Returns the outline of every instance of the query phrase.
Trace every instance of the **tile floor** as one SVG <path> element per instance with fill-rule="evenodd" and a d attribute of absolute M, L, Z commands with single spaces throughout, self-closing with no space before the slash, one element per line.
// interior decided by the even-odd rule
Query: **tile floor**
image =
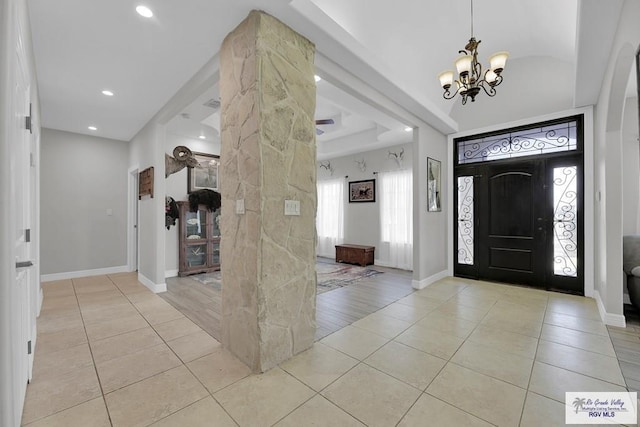
<path fill-rule="evenodd" d="M 33 379 L 28 388 L 22 423 L 32 426 L 280 426 L 537 426 L 564 425 L 564 391 L 624 391 L 626 384 L 607 329 L 599 320 L 594 300 L 490 283 L 447 278 L 412 294 L 316 342 L 312 348 L 264 374 L 251 376 L 247 368 L 180 312 L 138 283 L 134 274 L 121 274 L 43 283 L 45 298 L 40 318 Z"/>

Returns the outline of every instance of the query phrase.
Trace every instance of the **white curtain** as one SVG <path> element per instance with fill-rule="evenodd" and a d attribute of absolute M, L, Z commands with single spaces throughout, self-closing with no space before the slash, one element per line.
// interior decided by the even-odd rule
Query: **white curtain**
<path fill-rule="evenodd" d="M 381 240 L 389 245 L 389 260 L 390 266 L 409 270 L 413 269 L 413 179 L 411 170 L 397 170 L 399 171 L 379 172 L 380 196 Z"/>
<path fill-rule="evenodd" d="M 335 258 L 335 245 L 343 243 L 344 235 L 344 189 L 345 183 L 343 178 L 326 180 L 317 182 L 318 204 L 316 223 L 318 239 L 317 248 L 317 254 L 320 256 Z"/>

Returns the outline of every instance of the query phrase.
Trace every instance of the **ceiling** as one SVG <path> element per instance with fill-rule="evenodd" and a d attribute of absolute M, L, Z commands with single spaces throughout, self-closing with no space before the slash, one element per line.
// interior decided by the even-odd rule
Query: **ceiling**
<path fill-rule="evenodd" d="M 91 1 L 79 0 L 28 0 L 30 13 L 41 104 L 42 123 L 44 127 L 129 141 L 205 63 L 217 53 L 224 37 L 253 9 L 261 9 L 275 16 L 314 42 L 319 53 L 369 84 L 411 113 L 446 133 L 454 131 L 457 125 L 449 116 L 453 102 L 443 100 L 436 76 L 443 69 L 453 67 L 453 61 L 470 36 L 470 14 L 468 0 L 435 1 L 419 0 L 191 0 L 184 2 L 161 0 L 143 0 L 155 13 L 149 20 L 135 13 L 136 2 L 128 0 Z M 510 50 L 510 60 L 548 56 L 575 64 L 575 81 L 596 88 L 595 95 L 581 92 L 579 104 L 596 103 L 622 1 L 572 0 L 476 0 L 474 6 L 474 33 L 482 41 L 481 52 L 488 54 L 498 50 Z M 403 131 L 407 125 L 381 112 L 338 85 L 323 80 L 317 83 L 317 119 L 333 118 L 336 124 L 321 127 L 326 132 L 318 137 L 319 155 L 326 156 L 411 141 L 410 133 Z M 169 124 L 171 131 L 185 136 L 217 138 L 219 118 L 215 108 L 202 106 L 205 102 L 218 99 L 218 88 L 214 86 L 201 95 Z M 599 25 L 580 25 L 581 20 L 604 16 Z M 100 92 L 106 88 L 116 94 L 109 98 Z"/>

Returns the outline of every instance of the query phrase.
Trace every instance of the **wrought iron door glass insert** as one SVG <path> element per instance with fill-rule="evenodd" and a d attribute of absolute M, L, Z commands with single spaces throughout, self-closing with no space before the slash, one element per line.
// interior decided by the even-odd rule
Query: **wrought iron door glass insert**
<path fill-rule="evenodd" d="M 577 277 L 578 241 L 577 207 L 578 203 L 577 178 L 577 166 L 559 167 L 553 169 L 553 199 L 554 203 L 553 222 L 553 231 L 554 235 L 553 252 L 554 274 L 561 276 Z"/>
<path fill-rule="evenodd" d="M 483 162 L 492 160 L 496 160 L 574 150 L 578 149 L 577 138 L 577 121 L 572 121 L 563 123 L 533 128 L 475 139 L 458 141 L 458 164 Z"/>
<path fill-rule="evenodd" d="M 474 195 L 473 176 L 458 176 L 458 264 L 474 265 Z"/>

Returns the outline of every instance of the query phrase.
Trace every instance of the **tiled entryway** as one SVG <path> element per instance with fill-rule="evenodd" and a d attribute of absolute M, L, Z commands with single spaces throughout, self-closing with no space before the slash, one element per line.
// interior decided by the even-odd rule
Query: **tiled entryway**
<path fill-rule="evenodd" d="M 450 278 L 413 293 L 320 340 L 312 348 L 264 374 L 251 376 L 248 369 L 181 313 L 138 283 L 134 274 L 122 274 L 44 283 L 45 301 L 38 323 L 39 332 L 33 382 L 29 385 L 23 423 L 35 426 L 273 426 L 391 426 L 460 425 L 551 426 L 564 424 L 564 391 L 624 391 L 626 385 L 607 329 L 599 319 L 596 304 L 590 299 L 489 283 Z"/>

